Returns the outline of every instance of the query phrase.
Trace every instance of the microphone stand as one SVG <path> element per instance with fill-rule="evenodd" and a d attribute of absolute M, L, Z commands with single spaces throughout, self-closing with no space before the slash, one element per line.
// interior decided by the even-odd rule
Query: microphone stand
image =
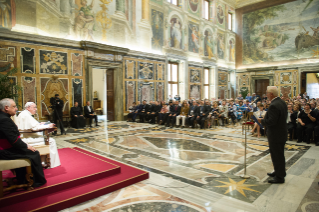
<path fill-rule="evenodd" d="M 251 176 L 247 175 L 247 160 L 246 162 L 247 158 L 246 160 L 247 148 L 247 127 L 248 115 L 247 113 L 244 127 L 245 138 L 244 136 L 245 142 L 244 146 L 245 144 L 244 159 L 244 174 L 240 176 L 242 177 L 241 178 L 245 179 L 249 179 L 250 177 Z"/>

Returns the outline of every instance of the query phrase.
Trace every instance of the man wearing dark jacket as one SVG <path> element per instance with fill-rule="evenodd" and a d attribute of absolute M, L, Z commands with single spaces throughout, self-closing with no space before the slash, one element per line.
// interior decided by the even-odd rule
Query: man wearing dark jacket
<path fill-rule="evenodd" d="M 144 100 L 142 105 L 140 105 L 138 113 L 139 114 L 140 122 L 140 123 L 144 123 L 145 118 L 147 114 L 147 110 L 148 111 L 150 106 L 146 103 L 146 100 Z"/>
<path fill-rule="evenodd" d="M 208 114 L 210 111 L 211 106 L 210 106 L 208 101 L 205 106 L 205 103 L 202 99 L 201 104 L 199 107 L 199 115 L 198 113 L 196 120 L 198 125 L 199 124 L 200 124 L 200 128 L 203 129 L 204 127 L 205 120 L 207 119 Z"/>
<path fill-rule="evenodd" d="M 10 117 L 16 114 L 17 108 L 15 102 L 11 99 L 2 99 L 0 102 L 0 160 L 29 159 L 31 163 L 31 167 L 33 175 L 33 187 L 37 187 L 47 183 L 44 175 L 39 152 L 33 147 L 27 144 L 21 140 L 19 131 L 17 126 Z M 15 169 L 18 182 L 21 184 L 26 184 L 26 167 L 21 168 Z"/>
<path fill-rule="evenodd" d="M 293 111 L 292 105 L 290 104 L 288 104 L 287 109 L 288 107 L 287 122 L 287 127 L 289 135 L 289 138 L 291 142 L 292 140 L 292 134 L 295 129 L 295 133 L 296 131 L 297 124 L 296 122 L 298 111 Z"/>
<path fill-rule="evenodd" d="M 70 112 L 71 116 L 71 123 L 72 127 L 77 129 L 80 128 L 84 128 L 85 126 L 85 117 L 84 119 L 82 108 L 78 106 L 78 102 L 75 102 L 74 105 L 74 107 L 72 107 Z"/>
<path fill-rule="evenodd" d="M 269 177 L 270 176 L 274 178 L 268 181 L 270 183 L 284 183 L 286 174 L 285 165 L 285 155 L 284 157 L 285 144 L 287 140 L 287 116 L 288 112 L 286 103 L 278 96 L 278 88 L 275 86 L 268 86 L 266 93 L 267 97 L 271 102 L 271 103 L 265 116 L 264 119 L 257 119 L 261 124 L 266 127 L 270 153 L 274 168 L 274 173 L 268 173 Z"/>
<path fill-rule="evenodd" d="M 150 114 L 147 116 L 149 116 L 149 120 L 150 124 L 155 124 L 155 119 L 158 115 L 158 113 L 159 113 L 161 109 L 161 104 L 160 106 L 158 101 L 155 101 L 151 111 L 150 110 Z"/>
<path fill-rule="evenodd" d="M 90 107 L 90 101 L 87 101 L 86 104 L 87 104 L 84 108 L 84 113 L 85 117 L 90 119 L 90 127 L 92 127 L 92 120 L 94 117 L 96 125 L 97 126 L 99 126 L 98 123 L 97 115 L 95 115 L 93 109 L 91 105 Z"/>
<path fill-rule="evenodd" d="M 169 127 L 170 123 L 172 124 L 171 127 L 172 128 L 176 122 L 176 117 L 180 114 L 181 106 L 180 108 L 179 103 L 178 101 L 174 101 L 172 106 L 170 108 L 170 113 L 167 117 L 166 123 L 166 127 Z"/>
<path fill-rule="evenodd" d="M 193 128 L 194 126 L 194 121 L 199 114 L 200 110 L 199 112 L 198 102 L 196 102 L 195 99 L 192 103 L 192 106 L 190 107 L 187 119 L 188 124 L 190 128 Z"/>

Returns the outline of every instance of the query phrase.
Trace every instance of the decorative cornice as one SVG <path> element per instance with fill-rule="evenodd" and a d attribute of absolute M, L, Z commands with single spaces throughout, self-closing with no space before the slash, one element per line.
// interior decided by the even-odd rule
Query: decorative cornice
<path fill-rule="evenodd" d="M 183 60 L 187 61 L 189 59 L 185 56 L 179 55 L 168 53 L 166 55 L 168 59 L 170 59 Z"/>
<path fill-rule="evenodd" d="M 34 43 L 44 45 L 50 45 L 62 47 L 81 48 L 80 42 L 78 41 L 69 40 L 65 39 L 51 37 L 39 35 L 23 33 L 19 32 L 12 31 L 8 29 L 0 28 L 0 39 L 13 40 L 13 41 L 24 42 Z"/>
<path fill-rule="evenodd" d="M 94 68 L 113 68 L 115 69 L 122 65 L 122 62 L 114 61 L 108 61 L 97 59 L 91 58 L 87 58 L 87 63 L 93 67 Z"/>
<path fill-rule="evenodd" d="M 165 55 L 161 55 L 150 53 L 138 51 L 130 50 L 127 55 L 128 56 L 147 57 L 145 58 L 155 59 L 166 60 L 166 56 Z"/>
<path fill-rule="evenodd" d="M 127 48 L 125 48 L 114 46 L 98 43 L 89 41 L 81 41 L 81 46 L 86 50 L 96 51 L 102 53 L 118 55 L 120 54 L 122 55 L 126 55 L 129 51 L 129 49 Z"/>

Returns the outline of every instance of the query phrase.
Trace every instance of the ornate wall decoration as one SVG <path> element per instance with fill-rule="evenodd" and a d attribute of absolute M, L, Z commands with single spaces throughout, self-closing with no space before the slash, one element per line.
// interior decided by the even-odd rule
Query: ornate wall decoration
<path fill-rule="evenodd" d="M 235 41 L 233 38 L 229 40 L 229 62 L 235 62 Z"/>
<path fill-rule="evenodd" d="M 72 53 L 71 55 L 72 63 L 71 61 L 72 67 L 72 75 L 75 76 L 82 76 L 83 74 L 83 55 L 81 54 L 76 53 Z"/>
<path fill-rule="evenodd" d="M 197 15 L 198 16 L 200 15 L 201 1 L 199 0 L 186 0 L 187 3 L 185 4 L 188 4 L 188 11 L 192 13 Z"/>
<path fill-rule="evenodd" d="M 0 27 L 7 28 L 11 28 L 15 26 L 16 22 L 16 4 L 14 0 L 2 0 L 0 3 L 0 12 L 1 16 L 0 21 Z"/>
<path fill-rule="evenodd" d="M 35 50 L 34 48 L 22 47 L 21 48 L 21 54 L 20 58 L 21 61 L 22 73 L 29 73 L 34 74 L 36 73 L 35 66 L 36 68 L 35 61 Z"/>
<path fill-rule="evenodd" d="M 201 70 L 199 69 L 190 69 L 190 83 L 200 83 L 201 81 Z"/>
<path fill-rule="evenodd" d="M 218 99 L 226 99 L 227 97 L 227 86 L 218 86 Z"/>
<path fill-rule="evenodd" d="M 136 82 L 134 81 L 125 81 L 125 109 L 123 110 L 128 111 L 129 107 L 132 106 L 133 102 L 136 102 Z"/>
<path fill-rule="evenodd" d="M 154 79 L 154 65 L 152 63 L 142 62 L 138 62 L 138 73 L 139 79 Z"/>
<path fill-rule="evenodd" d="M 4 45 L 0 45 L 0 72 L 5 72 L 17 67 L 16 49 L 15 47 Z"/>
<path fill-rule="evenodd" d="M 78 102 L 79 105 L 82 106 L 84 105 L 83 98 L 83 84 L 82 79 L 72 79 L 73 93 L 73 100 L 72 104 L 74 105 L 75 102 Z"/>
<path fill-rule="evenodd" d="M 226 17 L 225 10 L 225 5 L 220 3 L 217 3 L 216 6 L 217 6 L 216 13 L 217 25 L 223 28 L 224 30 L 225 26 L 225 15 Z"/>
<path fill-rule="evenodd" d="M 160 5 L 163 5 L 163 0 L 151 0 L 151 1 L 156 3 Z"/>
<path fill-rule="evenodd" d="M 145 82 L 139 81 L 138 84 L 138 100 L 142 102 L 144 100 L 146 100 L 148 102 L 152 100 L 155 100 L 154 95 L 155 94 L 154 89 L 154 83 L 152 82 Z"/>
<path fill-rule="evenodd" d="M 157 82 L 156 85 L 156 100 L 159 101 L 164 101 L 165 99 L 165 82 Z"/>
<path fill-rule="evenodd" d="M 292 73 L 290 72 L 283 72 L 285 73 L 281 73 L 280 76 L 280 84 L 291 84 L 292 82 Z"/>
<path fill-rule="evenodd" d="M 100 26 L 102 29 L 102 41 L 107 41 L 107 35 L 106 37 L 107 31 L 108 29 L 112 27 L 112 19 L 111 19 L 109 14 L 108 13 L 108 8 L 109 4 L 114 0 L 100 0 L 101 4 L 100 5 L 102 9 L 102 10 L 97 13 L 96 16 L 96 20 L 100 25 Z"/>
<path fill-rule="evenodd" d="M 224 32 L 220 31 L 218 31 L 217 36 L 217 54 L 219 59 L 224 59 L 225 57 L 225 36 Z"/>
<path fill-rule="evenodd" d="M 157 64 L 157 80 L 165 80 L 165 72 L 166 74 L 165 69 L 165 64 Z"/>
<path fill-rule="evenodd" d="M 197 100 L 201 99 L 201 85 L 192 84 L 194 85 L 190 85 L 190 89 L 189 94 L 190 99 L 195 98 L 195 100 Z"/>
<path fill-rule="evenodd" d="M 214 40 L 213 34 L 212 31 L 207 29 L 208 30 L 205 30 L 204 34 L 205 38 L 204 39 L 204 55 L 209 57 L 208 58 L 210 59 L 214 57 L 215 57 Z"/>
<path fill-rule="evenodd" d="M 23 92 L 22 96 L 23 102 L 22 100 L 22 105 L 23 107 L 26 103 L 27 102 L 37 102 L 36 96 L 37 96 L 36 78 L 34 77 L 22 77 L 22 82 Z"/>
<path fill-rule="evenodd" d="M 68 63 L 67 65 L 68 58 L 67 53 L 62 52 L 50 51 L 45 50 L 41 50 L 39 51 L 40 55 L 40 73 L 43 74 L 62 74 L 67 75 L 68 73 Z"/>
<path fill-rule="evenodd" d="M 169 40 L 170 46 L 171 47 L 178 49 L 183 49 L 184 44 L 183 43 L 183 27 L 181 23 L 181 20 L 177 17 L 173 17 L 172 19 L 171 17 L 170 24 Z"/>
<path fill-rule="evenodd" d="M 41 106 L 42 112 L 41 114 L 43 118 L 46 118 L 46 116 L 52 113 L 52 109 L 50 109 L 50 98 L 55 96 L 55 94 L 59 94 L 60 98 L 64 101 L 64 106 L 63 113 L 67 115 L 69 115 L 69 104 L 68 97 L 69 99 L 68 93 L 69 95 L 68 84 L 68 79 L 60 79 L 54 80 L 50 78 L 40 78 L 41 90 Z"/>
<path fill-rule="evenodd" d="M 228 81 L 228 73 L 223 72 L 219 72 L 218 75 L 218 84 L 221 85 L 227 85 Z"/>
<path fill-rule="evenodd" d="M 281 71 L 283 70 L 279 70 L 275 72 L 275 87 L 276 85 L 279 89 L 280 95 L 285 97 L 286 98 L 290 98 L 294 96 L 298 95 L 298 83 L 296 79 L 298 74 L 298 70 L 289 70 Z"/>
<path fill-rule="evenodd" d="M 280 89 L 280 91 L 281 95 L 285 98 L 283 99 L 287 99 L 291 97 L 292 90 L 292 86 L 281 86 Z"/>
<path fill-rule="evenodd" d="M 249 75 L 245 74 L 244 75 L 240 75 L 239 80 L 239 86 L 241 87 L 245 86 L 243 87 L 249 86 Z"/>
<path fill-rule="evenodd" d="M 125 65 L 125 78 L 128 79 L 136 79 L 136 61 L 132 60 L 126 60 Z"/>
<path fill-rule="evenodd" d="M 188 39 L 189 37 L 188 44 L 188 50 L 191 52 L 198 53 L 201 47 L 200 48 L 199 36 L 200 38 L 199 29 L 199 25 L 192 22 L 189 22 L 188 27 Z"/>
<path fill-rule="evenodd" d="M 152 27 L 153 36 L 152 39 L 152 49 L 161 51 L 164 44 L 164 26 L 163 28 L 164 21 L 164 17 L 163 13 L 152 9 L 152 23 L 151 21 Z"/>

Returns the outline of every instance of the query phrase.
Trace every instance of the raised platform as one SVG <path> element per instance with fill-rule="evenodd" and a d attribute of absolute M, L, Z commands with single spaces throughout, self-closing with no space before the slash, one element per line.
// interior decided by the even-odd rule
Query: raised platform
<path fill-rule="evenodd" d="M 78 148 L 71 149 L 67 148 L 59 150 L 61 166 L 53 169 L 45 170 L 45 175 L 48 182 L 43 186 L 30 191 L 22 191 L 9 194 L 0 199 L 0 211 L 48 211 L 58 211 L 89 200 L 114 191 L 138 182 L 143 180 L 148 179 L 148 173 L 142 170 L 126 165 Z"/>

